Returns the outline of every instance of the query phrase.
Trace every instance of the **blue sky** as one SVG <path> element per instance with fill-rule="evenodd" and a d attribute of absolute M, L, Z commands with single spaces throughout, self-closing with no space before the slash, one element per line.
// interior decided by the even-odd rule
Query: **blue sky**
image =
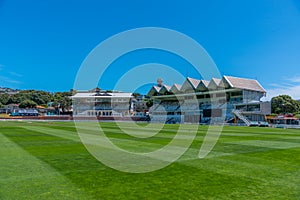
<path fill-rule="evenodd" d="M 283 93 L 289 94 L 300 100 L 300 2 L 296 0 L 249 0 L 237 1 L 217 0 L 213 1 L 203 0 L 186 1 L 166 0 L 151 0 L 70 1 L 57 0 L 47 1 L 0 0 L 0 86 L 24 89 L 41 89 L 51 91 L 63 91 L 72 88 L 78 70 L 86 56 L 101 42 L 110 37 L 125 30 L 142 27 L 162 27 L 172 29 L 183 33 L 191 37 L 203 46 L 213 59 L 222 74 L 257 79 L 268 92 L 269 97 Z M 121 72 L 125 72 L 134 66 L 149 62 L 160 63 L 173 67 L 177 66 L 182 74 L 186 74 L 189 67 L 186 62 L 164 52 L 143 51 L 115 61 L 116 66 L 107 71 L 106 76 L 98 85 L 105 89 L 114 88 L 116 79 L 120 78 Z M 161 75 L 167 85 L 174 82 L 183 83 L 182 79 L 168 76 L 167 72 L 162 72 Z M 137 86 L 128 81 L 127 90 L 135 90 Z M 191 70 L 187 74 L 195 78 L 201 78 Z M 138 74 L 137 77 L 142 78 L 147 74 Z"/>

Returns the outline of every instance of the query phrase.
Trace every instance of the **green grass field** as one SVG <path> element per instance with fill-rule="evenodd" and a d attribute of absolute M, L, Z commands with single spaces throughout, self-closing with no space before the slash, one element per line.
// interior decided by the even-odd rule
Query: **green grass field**
<path fill-rule="evenodd" d="M 196 138 L 189 149 L 179 160 L 165 168 L 154 172 L 139 174 L 133 174 L 117 171 L 102 164 L 89 154 L 79 139 L 74 124 L 70 122 L 0 122 L 0 199 L 300 199 L 300 130 L 290 130 L 266 128 L 246 127 L 225 127 L 217 144 L 211 153 L 204 159 L 197 158 L 207 126 L 200 126 Z M 165 125 L 163 130 L 158 134 L 150 138 L 137 139 L 125 134 L 113 123 L 102 123 L 108 137 L 116 144 L 125 149 L 141 152 L 148 151 L 161 147 L 168 143 L 174 135 L 179 125 Z M 141 126 L 133 130 L 138 132 L 144 128 Z"/>

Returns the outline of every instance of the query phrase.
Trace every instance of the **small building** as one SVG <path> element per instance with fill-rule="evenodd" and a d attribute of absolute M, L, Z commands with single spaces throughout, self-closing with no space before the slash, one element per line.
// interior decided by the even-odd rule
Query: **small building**
<path fill-rule="evenodd" d="M 5 105 L 4 108 L 2 108 L 0 112 L 2 113 L 9 114 L 13 112 L 14 112 L 19 109 L 19 104 L 8 104 L 10 105 Z"/>
<path fill-rule="evenodd" d="M 0 114 L 8 114 L 9 112 L 10 111 L 6 108 L 0 108 Z"/>
<path fill-rule="evenodd" d="M 289 114 L 287 115 L 280 115 L 273 117 L 268 118 L 269 123 L 273 124 L 277 124 L 292 125 L 300 125 L 299 121 L 300 120 L 292 115 L 293 114 Z"/>
<path fill-rule="evenodd" d="M 37 110 L 35 109 L 19 109 L 17 110 L 13 110 L 15 111 L 11 112 L 10 116 L 38 116 L 39 114 Z"/>

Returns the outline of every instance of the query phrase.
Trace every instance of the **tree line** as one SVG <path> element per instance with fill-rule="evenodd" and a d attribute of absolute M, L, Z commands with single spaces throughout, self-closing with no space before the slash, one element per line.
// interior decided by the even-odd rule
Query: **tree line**
<path fill-rule="evenodd" d="M 51 102 L 51 106 L 55 107 L 59 107 L 63 109 L 64 110 L 70 109 L 72 104 L 72 101 L 70 97 L 73 95 L 73 91 L 67 92 L 57 92 L 53 93 L 44 91 L 36 90 L 22 90 L 15 94 L 1 93 L 0 94 L 0 107 L 4 107 L 5 105 L 14 104 L 19 104 L 20 109 L 21 108 L 33 108 L 39 105 L 39 106 L 48 107 L 48 103 Z"/>

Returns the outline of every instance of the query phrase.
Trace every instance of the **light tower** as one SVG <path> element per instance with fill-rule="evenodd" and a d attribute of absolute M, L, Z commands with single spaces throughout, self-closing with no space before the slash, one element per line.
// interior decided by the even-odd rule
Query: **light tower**
<path fill-rule="evenodd" d="M 157 81 L 157 85 L 158 87 L 162 87 L 163 79 L 162 78 L 158 78 Z"/>

